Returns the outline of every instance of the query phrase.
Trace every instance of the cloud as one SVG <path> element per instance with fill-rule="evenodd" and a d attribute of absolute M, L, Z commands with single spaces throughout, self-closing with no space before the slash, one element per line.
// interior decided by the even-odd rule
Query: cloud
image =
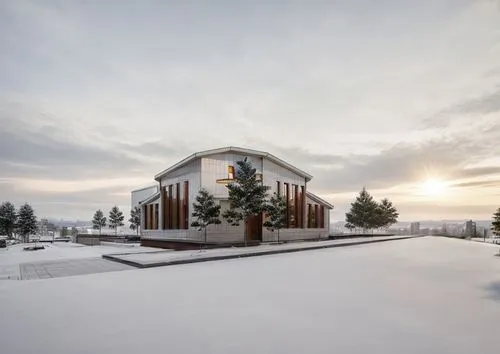
<path fill-rule="evenodd" d="M 436 114 L 428 118 L 423 120 L 421 126 L 424 128 L 447 128 L 455 119 L 462 119 L 463 116 L 470 116 L 485 115 L 500 112 L 500 85 L 496 85 L 498 86 L 493 90 L 476 97 L 462 100 L 442 110 Z"/>
<path fill-rule="evenodd" d="M 496 143 L 500 137 L 500 123 L 492 125 L 478 126 L 471 130 L 467 129 L 451 136 L 431 139 L 417 143 L 400 143 L 374 154 L 358 154 L 336 155 L 312 153 L 302 148 L 283 148 L 270 146 L 270 151 L 312 174 L 314 177 L 310 184 L 310 188 L 319 193 L 338 193 L 358 190 L 363 186 L 372 189 L 384 189 L 411 182 L 422 181 L 429 177 L 442 178 L 449 180 L 486 176 L 500 173 L 500 167 L 496 166 L 470 167 L 468 165 L 486 158 L 500 154 L 500 148 Z M 332 166 L 330 170 L 326 168 Z"/>
<path fill-rule="evenodd" d="M 474 163 L 498 153 L 498 125 L 477 123 L 498 118 L 498 17 L 489 3 L 436 1 L 427 7 L 415 2 L 385 2 L 360 12 L 360 2 L 345 4 L 324 3 L 313 6 L 256 1 L 243 5 L 225 1 L 215 5 L 169 4 L 159 1 L 117 7 L 108 2 L 77 3 L 20 1 L 0 2 L 0 46 L 4 49 L 0 58 L 0 180 L 17 192 L 4 195 L 32 199 L 59 214 L 75 214 L 78 208 L 95 207 L 81 192 L 105 203 L 122 202 L 129 184 L 147 184 L 156 173 L 196 151 L 230 145 L 266 150 L 314 175 L 310 190 L 323 194 L 353 193 L 364 185 L 371 189 L 385 189 L 411 183 L 435 172 L 454 180 L 495 175 L 494 166 L 470 168 Z M 423 117 L 431 117 L 425 129 L 420 129 Z"/>
<path fill-rule="evenodd" d="M 454 187 L 500 187 L 500 180 L 481 180 L 481 181 L 461 182 L 452 184 L 451 186 Z M 500 174 L 500 168 L 497 168 L 498 172 L 496 173 Z"/>

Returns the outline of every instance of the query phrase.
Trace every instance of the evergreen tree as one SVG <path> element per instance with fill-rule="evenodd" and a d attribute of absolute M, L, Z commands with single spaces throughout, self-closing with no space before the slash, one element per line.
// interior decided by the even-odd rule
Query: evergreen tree
<path fill-rule="evenodd" d="M 237 161 L 238 167 L 234 181 L 227 185 L 229 196 L 230 208 L 223 213 L 223 217 L 227 222 L 233 226 L 238 226 L 243 219 L 244 222 L 244 237 L 245 247 L 247 244 L 247 226 L 249 217 L 258 215 L 264 211 L 267 192 L 270 188 L 264 185 L 257 179 L 256 170 L 246 158 L 242 161 Z"/>
<path fill-rule="evenodd" d="M 114 228 L 115 232 L 115 237 L 117 234 L 117 228 L 124 225 L 123 220 L 124 222 L 124 216 L 117 206 L 115 206 L 110 210 L 109 215 L 109 226 L 110 228 Z"/>
<path fill-rule="evenodd" d="M 349 225 L 356 227 L 362 228 L 364 234 L 369 229 L 373 229 L 379 225 L 380 219 L 378 216 L 378 204 L 374 201 L 372 196 L 365 190 L 367 189 L 363 187 L 362 191 L 358 195 L 353 203 L 351 203 L 351 207 L 350 211 L 346 215 L 346 226 Z"/>
<path fill-rule="evenodd" d="M 27 203 L 26 203 L 20 207 L 18 216 L 17 229 L 19 235 L 21 235 L 23 242 L 27 242 L 29 238 L 29 235 L 35 234 L 37 230 L 37 219 L 35 215 L 32 207 Z"/>
<path fill-rule="evenodd" d="M 385 198 L 378 204 L 378 211 L 379 209 L 378 215 L 377 226 L 380 227 L 388 228 L 392 225 L 396 223 L 399 215 L 396 208 L 393 206 L 392 202 Z"/>
<path fill-rule="evenodd" d="M 287 210 L 286 201 L 284 197 L 274 193 L 269 200 L 265 208 L 266 213 L 268 218 L 263 224 L 266 228 L 272 232 L 277 231 L 277 242 L 280 243 L 280 231 L 286 224 L 286 212 Z"/>
<path fill-rule="evenodd" d="M 211 224 L 220 224 L 221 222 L 219 218 L 221 206 L 215 204 L 214 196 L 204 189 L 201 189 L 196 197 L 196 201 L 193 205 L 193 210 L 192 216 L 197 219 L 191 223 L 191 226 L 198 227 L 200 231 L 203 230 L 204 232 L 204 242 L 205 248 L 207 241 L 207 226 Z"/>
<path fill-rule="evenodd" d="M 496 212 L 496 213 L 493 214 L 493 220 L 491 224 L 491 229 L 494 235 L 499 236 L 500 236 L 500 208 L 498 208 Z"/>
<path fill-rule="evenodd" d="M 92 220 L 93 228 L 99 230 L 99 235 L 101 235 L 101 232 L 102 228 L 106 226 L 106 218 L 103 213 L 102 210 L 98 209 L 95 213 Z"/>
<path fill-rule="evenodd" d="M 129 221 L 130 225 L 130 229 L 135 230 L 136 230 L 138 236 L 141 223 L 141 207 L 137 206 L 130 210 L 130 217 L 128 221 Z"/>
<path fill-rule="evenodd" d="M 67 237 L 68 235 L 68 228 L 65 226 L 63 226 L 61 230 L 61 237 Z"/>
<path fill-rule="evenodd" d="M 76 227 L 73 226 L 71 230 L 71 236 L 76 236 L 78 235 L 78 231 Z"/>
<path fill-rule="evenodd" d="M 3 203 L 0 207 L 0 235 L 6 235 L 10 238 L 12 238 L 15 229 L 18 216 L 17 215 L 14 204 L 8 201 Z"/>

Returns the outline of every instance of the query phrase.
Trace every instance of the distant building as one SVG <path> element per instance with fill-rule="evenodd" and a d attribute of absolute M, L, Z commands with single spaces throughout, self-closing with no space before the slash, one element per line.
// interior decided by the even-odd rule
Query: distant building
<path fill-rule="evenodd" d="M 410 225 L 410 234 L 413 235 L 420 234 L 420 223 L 418 222 L 412 222 Z"/>
<path fill-rule="evenodd" d="M 476 223 L 471 220 L 470 220 L 466 222 L 465 227 L 465 237 L 469 238 L 477 236 L 476 235 Z"/>

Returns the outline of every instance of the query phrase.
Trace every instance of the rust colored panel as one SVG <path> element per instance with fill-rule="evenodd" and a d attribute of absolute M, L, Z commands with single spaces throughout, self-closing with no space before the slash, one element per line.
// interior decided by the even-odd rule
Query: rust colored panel
<path fill-rule="evenodd" d="M 305 199 L 304 186 L 301 186 L 300 189 L 301 189 L 299 198 L 300 200 L 300 218 L 299 216 L 300 224 L 300 228 L 305 228 L 304 219 L 305 205 L 304 201 Z"/>
<path fill-rule="evenodd" d="M 314 206 L 315 220 L 315 228 L 319 228 L 319 224 L 320 220 L 319 215 L 319 207 L 316 203 Z"/>
<path fill-rule="evenodd" d="M 308 228 L 312 228 L 314 216 L 313 213 L 312 205 L 310 204 L 308 204 L 308 222 L 307 226 Z"/>
<path fill-rule="evenodd" d="M 177 210 L 176 229 L 181 229 L 181 206 L 181 202 L 180 197 L 181 199 L 180 187 L 180 183 L 177 183 L 176 186 L 176 208 Z"/>
<path fill-rule="evenodd" d="M 173 203 L 173 185 L 169 185 L 168 194 L 168 229 L 172 229 L 173 228 L 172 225 L 173 225 L 172 218 L 173 213 L 172 209 Z"/>
<path fill-rule="evenodd" d="M 159 204 L 154 204 L 154 221 L 155 219 L 154 225 L 154 229 L 156 229 L 156 231 L 159 227 Z"/>
<path fill-rule="evenodd" d="M 294 209 L 293 207 L 294 215 L 294 225 L 292 225 L 296 228 L 298 228 L 300 224 L 299 223 L 299 208 L 300 204 L 299 197 L 299 186 L 298 186 L 294 184 L 293 186 L 294 202 Z"/>
<path fill-rule="evenodd" d="M 184 203 L 183 207 L 184 211 L 184 229 L 188 229 L 189 227 L 189 183 L 190 182 L 186 181 L 184 183 L 184 197 L 183 199 Z"/>

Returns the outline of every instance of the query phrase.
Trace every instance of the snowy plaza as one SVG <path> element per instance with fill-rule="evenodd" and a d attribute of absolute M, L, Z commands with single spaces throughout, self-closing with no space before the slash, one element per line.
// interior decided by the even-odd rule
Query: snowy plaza
<path fill-rule="evenodd" d="M 37 280 L 0 280 L 0 344 L 2 354 L 28 353 L 47 354 L 88 353 L 331 353 L 464 353 L 498 353 L 500 342 L 500 262 L 498 246 L 469 241 L 434 237 L 420 238 L 328 249 L 144 269 L 130 267 L 101 273 Z M 91 255 L 90 251 L 74 256 L 77 252 L 68 246 L 68 257 L 84 258 Z M 63 254 L 56 253 L 58 259 L 65 258 Z"/>

